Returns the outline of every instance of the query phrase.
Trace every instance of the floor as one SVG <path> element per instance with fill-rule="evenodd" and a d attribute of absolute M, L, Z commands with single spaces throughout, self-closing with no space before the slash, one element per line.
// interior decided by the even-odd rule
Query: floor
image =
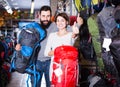
<path fill-rule="evenodd" d="M 28 76 L 28 74 L 21 74 L 17 72 L 13 72 L 11 75 L 11 80 L 9 84 L 8 83 L 7 87 L 27 87 L 27 81 L 26 83 Z M 43 75 L 41 87 L 46 87 L 45 84 L 44 76 Z M 28 85 L 29 83 L 29 87 L 31 87 L 30 81 L 29 79 Z"/>

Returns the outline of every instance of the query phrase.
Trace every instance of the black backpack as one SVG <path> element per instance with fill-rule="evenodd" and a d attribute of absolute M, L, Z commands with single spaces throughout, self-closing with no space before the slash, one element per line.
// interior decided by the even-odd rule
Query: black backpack
<path fill-rule="evenodd" d="M 79 48 L 82 55 L 86 60 L 95 61 L 96 61 L 97 58 L 95 50 L 93 44 L 91 34 L 89 32 L 87 22 L 84 18 L 84 24 L 80 27 L 79 31 L 80 29 L 79 37 L 80 35 L 80 40 L 79 44 L 80 44 Z"/>
<path fill-rule="evenodd" d="M 14 60 L 15 68 L 15 70 L 21 73 L 25 73 L 27 71 L 25 69 L 30 65 L 33 60 L 34 62 L 34 56 L 33 58 L 31 57 L 33 53 L 34 48 L 35 50 L 36 45 L 35 45 L 38 40 L 39 42 L 39 34 L 36 30 L 31 28 L 32 29 L 23 29 L 20 34 L 19 43 L 20 45 L 21 43 L 21 50 L 19 51 L 15 51 L 14 56 L 16 58 L 12 59 Z"/>
<path fill-rule="evenodd" d="M 43 39 L 45 36 L 45 31 L 40 27 L 38 23 L 34 22 L 26 23 L 28 22 L 21 22 L 20 24 L 20 28 L 22 28 L 21 33 L 19 35 L 19 41 L 18 41 L 21 45 L 21 49 L 20 51 L 16 51 L 15 49 L 11 62 L 11 66 L 10 71 L 16 71 L 23 74 L 24 73 L 28 73 L 30 75 L 34 75 L 34 79 L 35 83 L 34 82 L 34 87 L 36 87 L 36 80 L 39 80 L 39 76 L 40 77 L 38 72 L 36 70 L 36 66 L 35 66 L 37 58 L 38 52 L 40 49 L 40 43 Z"/>
<path fill-rule="evenodd" d="M 116 35 L 112 37 L 112 41 L 109 47 L 110 47 L 110 51 L 113 58 L 114 63 L 117 70 L 117 76 L 116 76 L 119 86 L 120 84 L 120 6 L 117 6 L 115 9 L 114 13 L 114 17 L 116 22 L 116 28 L 113 30 L 116 30 Z"/>
<path fill-rule="evenodd" d="M 20 28 L 22 28 L 21 33 L 19 35 L 19 39 L 18 43 L 21 44 L 21 49 L 20 51 L 16 51 L 15 49 L 13 56 L 13 57 L 11 61 L 11 66 L 12 64 L 11 68 L 21 73 L 26 73 L 26 69 L 36 60 L 35 57 L 37 57 L 37 52 L 34 51 L 37 51 L 40 47 L 40 42 L 45 36 L 45 31 L 40 27 L 38 23 L 34 22 L 29 23 L 25 22 L 21 22 L 23 23 L 20 23 Z"/>

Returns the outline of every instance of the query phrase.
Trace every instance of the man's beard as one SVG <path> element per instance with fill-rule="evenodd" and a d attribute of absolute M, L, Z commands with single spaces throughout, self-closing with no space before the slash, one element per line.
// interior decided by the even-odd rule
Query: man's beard
<path fill-rule="evenodd" d="M 47 20 L 43 21 L 39 21 L 41 22 L 41 27 L 44 29 L 48 28 L 50 26 L 51 22 L 52 21 L 48 21 Z M 43 23 L 47 21 L 48 23 L 47 24 Z"/>

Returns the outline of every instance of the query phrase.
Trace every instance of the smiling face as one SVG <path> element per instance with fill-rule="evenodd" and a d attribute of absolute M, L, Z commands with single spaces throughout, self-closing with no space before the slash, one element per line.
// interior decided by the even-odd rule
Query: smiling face
<path fill-rule="evenodd" d="M 51 22 L 51 12 L 49 11 L 41 11 L 40 16 L 40 18 L 41 26 L 44 28 L 50 27 L 49 26 Z"/>
<path fill-rule="evenodd" d="M 67 14 L 65 13 L 61 13 L 57 14 L 57 16 L 55 17 L 55 21 L 57 25 L 58 29 L 66 29 L 66 28 L 69 23 L 69 18 Z"/>
<path fill-rule="evenodd" d="M 47 5 L 43 6 L 40 8 L 40 12 L 39 16 L 42 29 L 43 28 L 44 29 L 48 28 L 51 23 L 51 19 L 52 13 L 50 6 L 45 6 Z"/>
<path fill-rule="evenodd" d="M 63 17 L 59 16 L 58 16 L 56 20 L 56 22 L 58 29 L 65 29 L 68 23 L 68 21 L 66 21 Z"/>

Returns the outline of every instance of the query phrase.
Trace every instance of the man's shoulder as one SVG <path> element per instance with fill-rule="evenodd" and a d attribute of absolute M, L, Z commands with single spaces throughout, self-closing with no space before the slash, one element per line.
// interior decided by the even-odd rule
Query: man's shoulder
<path fill-rule="evenodd" d="M 57 27 L 55 23 L 53 21 L 50 26 L 49 25 L 48 30 L 53 31 L 57 31 Z"/>
<path fill-rule="evenodd" d="M 55 27 L 56 28 L 57 27 L 55 23 L 56 22 L 52 22 L 50 26 L 51 27 Z"/>

